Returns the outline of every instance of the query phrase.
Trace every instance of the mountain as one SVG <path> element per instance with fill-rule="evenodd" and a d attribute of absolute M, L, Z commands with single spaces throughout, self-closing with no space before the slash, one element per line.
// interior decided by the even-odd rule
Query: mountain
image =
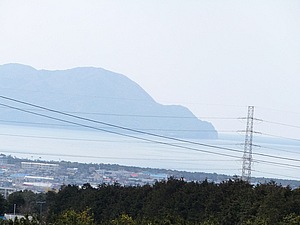
<path fill-rule="evenodd" d="M 200 120 L 194 116 L 192 112 L 185 107 L 178 105 L 163 105 L 158 103 L 144 90 L 140 86 L 123 75 L 99 68 L 87 67 L 82 67 L 65 70 L 57 70 L 53 71 L 45 70 L 37 70 L 29 66 L 18 64 L 6 64 L 0 66 L 0 95 L 64 112 L 83 117 L 119 126 L 167 136 L 186 138 L 200 138 L 213 139 L 217 138 L 217 132 L 211 123 Z M 15 122 L 41 124 L 66 124 L 61 121 L 54 121 L 50 118 L 46 118 L 13 109 L 2 105 L 0 112 L 0 119 L 2 123 Z M 1 98 L 0 103 L 31 111 L 37 113 L 80 123 L 115 132 L 126 133 L 130 131 L 76 119 L 60 115 L 18 103 L 6 100 Z M 83 128 L 73 124 L 75 128 Z"/>

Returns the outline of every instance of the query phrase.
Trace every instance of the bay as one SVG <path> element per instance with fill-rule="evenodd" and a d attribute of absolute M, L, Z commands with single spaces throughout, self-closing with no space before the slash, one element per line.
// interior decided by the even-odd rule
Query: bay
<path fill-rule="evenodd" d="M 60 161 L 70 161 L 88 163 L 98 163 L 117 164 L 131 166 L 180 170 L 196 172 L 206 172 L 240 176 L 242 168 L 243 147 L 244 136 L 237 134 L 233 135 L 219 134 L 219 139 L 215 140 L 185 140 L 192 143 L 181 142 L 177 140 L 166 139 L 146 135 L 134 134 L 129 134 L 131 137 L 100 132 L 88 130 L 80 130 L 60 128 L 18 126 L 14 125 L 0 125 L 0 153 L 33 160 Z M 299 146 L 300 142 L 289 140 L 284 140 L 272 138 L 263 138 L 258 136 L 253 139 L 253 153 L 252 176 L 300 180 L 298 161 L 300 155 Z M 152 141 L 146 141 L 141 139 L 146 139 Z"/>

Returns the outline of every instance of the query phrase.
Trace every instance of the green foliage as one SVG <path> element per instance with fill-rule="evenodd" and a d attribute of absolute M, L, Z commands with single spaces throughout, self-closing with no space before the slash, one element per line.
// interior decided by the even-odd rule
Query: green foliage
<path fill-rule="evenodd" d="M 132 218 L 131 216 L 130 218 L 130 216 L 126 214 L 122 214 L 119 218 L 112 220 L 111 224 L 114 225 L 134 225 L 136 224 Z"/>
<path fill-rule="evenodd" d="M 220 225 L 220 224 L 216 219 L 212 218 L 210 219 L 208 219 L 202 222 L 200 225 Z"/>
<path fill-rule="evenodd" d="M 28 207 L 38 199 L 45 201 L 43 223 L 51 225 L 120 225 L 124 224 L 141 225 L 159 225 L 163 224 L 182 225 L 273 225 L 300 224 L 300 189 L 293 189 L 277 185 L 273 182 L 253 186 L 246 182 L 236 179 L 223 182 L 219 184 L 211 183 L 206 180 L 202 182 L 186 182 L 181 179 L 170 178 L 169 180 L 156 183 L 152 186 L 148 185 L 133 187 L 125 187 L 118 184 L 112 185 L 100 185 L 96 188 L 86 184 L 80 187 L 73 185 L 64 186 L 57 192 L 50 192 L 42 195 L 38 195 L 28 192 L 17 192 L 11 195 L 7 201 L 3 200 L 10 207 L 15 202 L 19 203 L 18 209 L 25 212 L 26 208 L 29 215 L 38 214 L 35 207 Z"/>
<path fill-rule="evenodd" d="M 88 210 L 78 213 L 73 210 L 68 210 L 59 216 L 53 224 L 54 225 L 94 225 L 93 217 L 90 214 Z"/>
<path fill-rule="evenodd" d="M 22 214 L 25 215 L 29 214 L 33 215 L 38 215 L 40 212 L 40 207 L 37 202 L 44 202 L 46 197 L 45 194 L 37 194 L 31 191 L 25 190 L 21 191 L 15 192 L 9 195 L 6 202 L 6 210 L 4 211 L 11 213 L 14 211 L 14 205 L 16 205 L 16 213 Z"/>
<path fill-rule="evenodd" d="M 16 212 L 19 213 L 20 213 L 20 208 L 25 205 L 24 193 L 23 195 L 22 191 L 18 191 L 20 192 L 15 192 L 9 195 L 7 199 L 7 208 L 8 212 L 14 212 L 14 204 L 16 207 Z"/>
<path fill-rule="evenodd" d="M 291 214 L 290 214 L 284 217 L 282 222 L 281 225 L 300 225 L 300 215 L 295 215 L 297 214 L 293 213 Z"/>
<path fill-rule="evenodd" d="M 6 200 L 5 200 L 3 195 L 1 193 L 0 196 L 0 215 L 3 215 L 5 211 L 6 205 Z"/>

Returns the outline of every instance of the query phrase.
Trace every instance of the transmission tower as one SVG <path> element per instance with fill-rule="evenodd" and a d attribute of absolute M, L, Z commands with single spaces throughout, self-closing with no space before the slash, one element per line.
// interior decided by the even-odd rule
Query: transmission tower
<path fill-rule="evenodd" d="M 242 176 L 242 180 L 247 181 L 249 182 L 251 178 L 251 174 L 252 154 L 252 149 L 253 129 L 253 123 L 254 117 L 253 119 L 254 113 L 254 106 L 248 106 L 248 112 L 247 121 L 245 138 L 244 149 L 243 157 Z"/>

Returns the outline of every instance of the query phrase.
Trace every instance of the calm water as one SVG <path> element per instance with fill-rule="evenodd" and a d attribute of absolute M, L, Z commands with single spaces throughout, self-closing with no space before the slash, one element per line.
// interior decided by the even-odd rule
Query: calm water
<path fill-rule="evenodd" d="M 145 137 L 153 140 L 183 146 L 190 149 L 186 149 L 124 137 L 100 132 L 71 130 L 54 128 L 43 128 L 0 125 L 0 153 L 30 159 L 79 161 L 89 163 L 106 163 L 155 168 L 162 168 L 191 171 L 213 172 L 232 175 L 241 175 L 243 143 L 244 137 L 241 135 L 227 136 L 221 134 L 219 140 L 191 140 L 200 143 L 230 148 L 238 151 L 232 152 L 220 149 L 206 147 L 199 145 L 180 143 L 174 141 Z M 272 163 L 290 164 L 298 166 L 299 162 L 273 158 L 257 155 L 256 153 L 268 154 L 278 157 L 286 157 L 296 159 L 300 159 L 300 142 L 294 141 L 286 141 L 274 139 L 265 139 L 258 137 L 254 137 L 254 144 L 261 146 L 253 148 L 253 156 L 254 160 L 262 160 L 266 162 L 254 162 L 252 176 L 262 177 L 260 176 L 268 177 L 294 179 L 300 180 L 299 168 L 295 168 L 284 165 L 276 165 Z M 231 155 L 232 157 L 217 155 L 218 153 Z M 217 154 L 208 153 L 203 151 L 213 152 Z"/>

